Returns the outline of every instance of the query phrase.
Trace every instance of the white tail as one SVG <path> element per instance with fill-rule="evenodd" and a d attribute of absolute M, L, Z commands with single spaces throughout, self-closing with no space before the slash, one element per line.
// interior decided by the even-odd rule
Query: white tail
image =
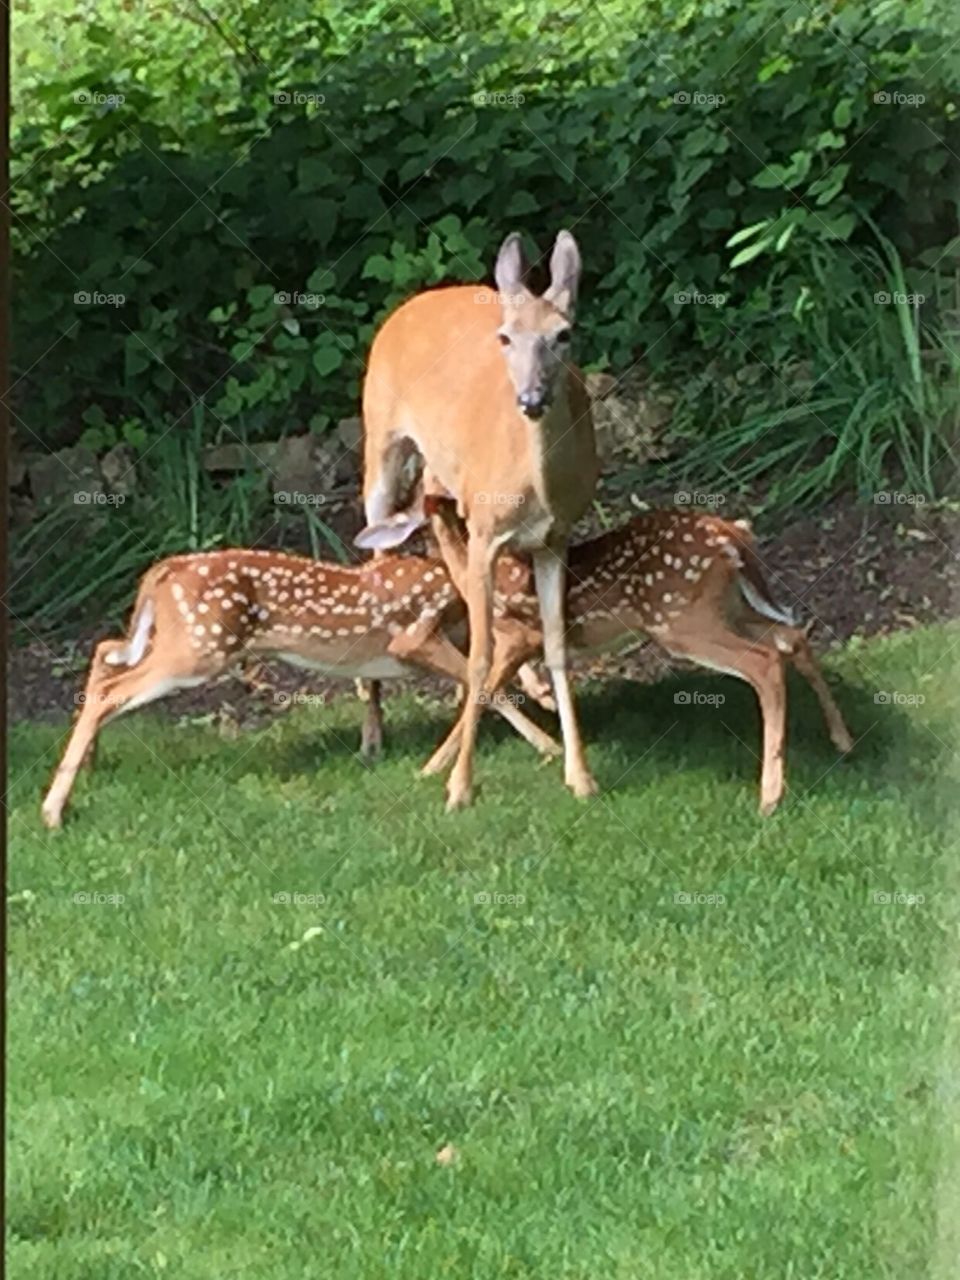
<path fill-rule="evenodd" d="M 636 517 L 627 526 L 571 549 L 567 617 L 571 650 L 590 654 L 625 650 L 651 637 L 672 654 L 749 682 L 757 693 L 763 721 L 763 751 L 760 808 L 765 815 L 776 809 L 783 795 L 786 712 L 785 664 L 790 662 L 811 685 L 820 703 L 832 742 L 842 753 L 852 749 L 852 738 L 826 684 L 805 632 L 774 600 L 767 586 L 747 523 L 682 512 L 662 511 Z M 497 652 L 489 679 L 496 689 L 513 679 L 521 665 L 536 655 L 539 639 L 530 570 L 517 564 L 513 570 L 497 624 Z M 436 534 L 455 582 L 465 573 L 466 561 L 461 535 L 445 504 L 437 504 Z M 423 770 L 429 773 L 447 768 L 459 748 L 463 717 Z M 527 629 L 504 630 L 509 620 Z"/>
<path fill-rule="evenodd" d="M 463 681 L 467 663 L 451 638 L 464 631 L 464 604 L 438 560 L 394 556 L 352 567 L 329 565 L 296 556 L 257 550 L 229 550 L 169 558 L 153 566 L 142 578 L 127 637 L 98 643 L 93 654 L 80 712 L 63 757 L 43 803 L 43 819 L 51 829 L 59 826 L 79 767 L 91 760 L 99 729 L 111 718 L 182 689 L 197 686 L 217 677 L 248 656 L 271 657 L 334 677 L 379 679 L 410 674 L 412 664 Z M 498 697 L 493 707 L 541 752 L 554 754 L 557 744 L 510 702 Z M 379 701 L 371 702 L 362 738 L 366 750 L 376 747 L 381 733 Z"/>
<path fill-rule="evenodd" d="M 573 236 L 560 232 L 551 257 L 551 285 L 540 298 L 528 291 L 520 236 L 511 234 L 501 247 L 495 270 L 497 290 L 466 285 L 418 294 L 389 317 L 373 340 L 364 389 L 365 462 L 364 499 L 368 525 L 357 544 L 373 547 L 395 546 L 425 519 L 422 508 L 398 511 L 401 465 L 412 447 L 422 456 L 426 493 L 453 494 L 470 534 L 463 583 L 470 624 L 469 681 L 457 762 L 447 785 L 448 807 L 470 802 L 476 728 L 493 656 L 492 607 L 494 569 L 500 549 L 507 543 L 533 552 L 546 662 L 552 674 L 564 741 L 566 783 L 580 796 L 597 790 L 585 759 L 567 673 L 563 611 L 566 548 L 571 528 L 592 500 L 598 475 L 590 405 L 580 371 L 568 361 L 569 345 L 580 272 L 580 256 Z"/>

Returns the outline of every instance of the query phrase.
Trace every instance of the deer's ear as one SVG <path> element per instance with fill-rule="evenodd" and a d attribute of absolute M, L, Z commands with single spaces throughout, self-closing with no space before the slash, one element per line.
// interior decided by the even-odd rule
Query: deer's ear
<path fill-rule="evenodd" d="M 567 316 L 572 316 L 575 308 L 581 270 L 581 258 L 575 238 L 569 231 L 561 230 L 557 235 L 551 258 L 551 282 L 543 297 Z"/>
<path fill-rule="evenodd" d="M 409 539 L 426 521 L 426 517 L 422 511 L 406 511 L 395 514 L 376 524 L 368 525 L 354 538 L 354 545 L 361 549 L 378 550 L 386 550 L 400 545 Z"/>
<path fill-rule="evenodd" d="M 507 236 L 500 248 L 496 261 L 494 274 L 498 292 L 504 295 L 514 295 L 525 292 L 525 277 L 529 267 L 523 250 L 521 234 L 514 232 Z"/>

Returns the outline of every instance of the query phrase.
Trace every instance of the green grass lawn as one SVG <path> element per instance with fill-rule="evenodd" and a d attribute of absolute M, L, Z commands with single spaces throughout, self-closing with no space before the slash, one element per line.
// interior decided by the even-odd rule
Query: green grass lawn
<path fill-rule="evenodd" d="M 731 680 L 683 678 L 652 688 L 612 684 L 585 689 L 582 711 L 603 796 L 580 804 L 524 744 L 485 722 L 478 761 L 482 792 L 472 811 L 446 816 L 439 780 L 419 781 L 414 770 L 438 738 L 450 710 L 402 698 L 390 704 L 391 745 L 382 764 L 366 771 L 353 756 L 362 708 L 347 698 L 328 708 L 300 707 L 263 732 L 224 742 L 212 731 L 137 714 L 105 731 L 97 774 L 81 781 L 63 833 L 46 834 L 37 813 L 63 728 L 21 726 L 11 742 L 8 1221 L 10 1274 L 18 1280 L 363 1278 L 508 1277 L 560 1280 L 870 1280 L 952 1275 L 944 1191 L 951 1098 L 945 1060 L 946 999 L 955 988 L 953 754 L 960 685 L 945 655 L 959 633 L 942 627 L 873 644 L 832 659 L 829 674 L 859 746 L 839 764 L 804 687 L 794 687 L 786 803 L 772 820 L 756 816 L 757 718 L 751 693 Z M 675 704 L 677 689 L 725 694 L 722 707 Z M 873 702 L 877 689 L 926 697 L 922 705 Z M 74 902 L 75 895 L 123 895 L 119 903 Z M 876 901 L 900 892 L 923 902 Z"/>

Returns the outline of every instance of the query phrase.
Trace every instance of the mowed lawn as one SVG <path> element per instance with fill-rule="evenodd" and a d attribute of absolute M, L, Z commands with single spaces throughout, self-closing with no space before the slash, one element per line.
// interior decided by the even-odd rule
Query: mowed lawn
<path fill-rule="evenodd" d="M 139 713 L 105 731 L 97 774 L 81 781 L 63 833 L 46 834 L 37 813 L 63 728 L 32 725 L 15 730 L 11 747 L 8 1260 L 14 1280 L 401 1278 L 593 1280 L 870 1280 L 954 1275 L 943 1191 L 951 1091 L 944 1042 L 955 957 L 957 665 L 947 654 L 960 635 L 946 626 L 870 644 L 832 658 L 828 675 L 860 744 L 839 764 L 804 685 L 793 684 L 787 801 L 772 820 L 756 815 L 758 719 L 751 693 L 730 679 L 682 676 L 653 688 L 611 683 L 582 690 L 583 715 L 603 796 L 580 804 L 524 744 L 485 720 L 477 766 L 483 794 L 472 811 L 446 816 L 440 783 L 415 776 L 451 710 L 408 698 L 391 700 L 388 756 L 369 771 L 354 756 L 362 708 L 348 697 L 328 707 L 299 707 L 264 731 L 226 742 L 214 730 Z M 724 694 L 723 706 L 675 702 L 676 693 Z"/>

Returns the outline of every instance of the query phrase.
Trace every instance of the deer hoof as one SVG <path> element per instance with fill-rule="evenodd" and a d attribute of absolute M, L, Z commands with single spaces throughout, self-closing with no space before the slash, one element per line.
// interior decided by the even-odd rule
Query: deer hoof
<path fill-rule="evenodd" d="M 586 799 L 599 793 L 599 787 L 595 779 L 587 772 L 574 778 L 566 780 L 566 784 L 577 798 Z"/>

